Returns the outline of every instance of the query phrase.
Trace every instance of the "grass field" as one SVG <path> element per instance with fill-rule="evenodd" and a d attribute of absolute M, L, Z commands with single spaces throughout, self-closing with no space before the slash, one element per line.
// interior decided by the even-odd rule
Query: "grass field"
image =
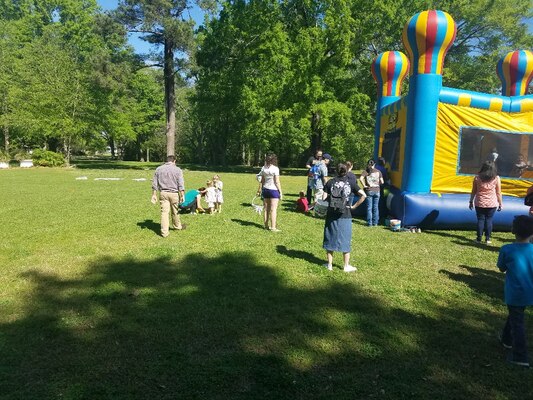
<path fill-rule="evenodd" d="M 495 267 L 499 246 L 512 240 L 511 234 L 495 232 L 492 247 L 474 245 L 474 232 L 452 231 L 427 231 L 420 234 L 394 233 L 382 228 L 366 228 L 361 220 L 354 221 L 352 261 L 360 270 L 352 274 L 342 273 L 339 254 L 333 273 L 321 267 L 325 255 L 322 249 L 323 220 L 295 213 L 292 206 L 305 183 L 304 176 L 281 176 L 285 196 L 279 212 L 279 233 L 263 231 L 261 219 L 249 206 L 257 185 L 252 173 L 220 172 L 226 198 L 222 215 L 183 215 L 187 230 L 159 237 L 159 208 L 150 203 L 150 182 L 155 164 L 124 165 L 119 170 L 86 163 L 75 169 L 0 170 L 0 399 L 490 399 L 533 399 L 533 372 L 508 365 L 495 336 L 504 322 L 503 277 Z M 186 188 L 201 187 L 214 171 L 185 170 Z M 121 181 L 94 181 L 95 177 L 119 177 Z M 528 313 L 528 331 L 533 333 L 533 317 Z"/>

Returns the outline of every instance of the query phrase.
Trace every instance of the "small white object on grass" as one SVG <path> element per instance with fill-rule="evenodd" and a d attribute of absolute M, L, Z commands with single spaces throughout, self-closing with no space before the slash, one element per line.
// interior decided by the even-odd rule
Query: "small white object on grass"
<path fill-rule="evenodd" d="M 145 181 L 148 179 L 144 178 L 134 178 L 131 180 L 136 181 Z"/>
<path fill-rule="evenodd" d="M 81 177 L 77 177 L 76 180 L 88 180 L 88 177 L 86 176 L 79 176 Z"/>
<path fill-rule="evenodd" d="M 116 181 L 123 180 L 123 178 L 96 178 L 93 180 L 97 180 L 112 181 Z"/>

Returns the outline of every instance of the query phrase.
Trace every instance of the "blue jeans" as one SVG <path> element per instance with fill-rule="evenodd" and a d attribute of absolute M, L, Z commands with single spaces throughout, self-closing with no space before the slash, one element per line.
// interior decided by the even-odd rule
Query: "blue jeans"
<path fill-rule="evenodd" d="M 379 219 L 379 206 L 380 192 L 379 191 L 375 192 L 367 192 L 367 197 L 366 201 L 367 205 L 367 224 L 370 226 L 374 226 L 378 225 Z"/>
<path fill-rule="evenodd" d="M 520 362 L 528 362 L 527 346 L 524 320 L 525 306 L 514 306 L 508 305 L 509 314 L 502 332 L 501 338 L 503 343 L 510 345 L 512 345 L 512 360 Z"/>
<path fill-rule="evenodd" d="M 490 240 L 492 232 L 492 220 L 497 208 L 487 208 L 475 207 L 476 211 L 477 221 L 477 240 L 481 241 L 484 231 L 486 240 Z"/>

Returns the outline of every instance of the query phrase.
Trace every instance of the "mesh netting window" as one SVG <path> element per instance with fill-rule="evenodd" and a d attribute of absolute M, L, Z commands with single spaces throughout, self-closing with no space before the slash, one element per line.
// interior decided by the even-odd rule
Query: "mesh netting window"
<path fill-rule="evenodd" d="M 459 158 L 458 173 L 473 175 L 477 174 L 485 161 L 495 161 L 498 170 L 498 174 L 502 177 L 508 177 L 517 179 L 533 179 L 533 146 L 530 146 L 531 134 L 518 132 L 499 131 L 483 129 L 471 127 L 462 127 L 460 131 Z"/>
<path fill-rule="evenodd" d="M 382 147 L 382 155 L 389 164 L 392 171 L 399 171 L 400 144 L 401 129 L 396 129 L 396 130 L 385 133 L 383 142 Z"/>

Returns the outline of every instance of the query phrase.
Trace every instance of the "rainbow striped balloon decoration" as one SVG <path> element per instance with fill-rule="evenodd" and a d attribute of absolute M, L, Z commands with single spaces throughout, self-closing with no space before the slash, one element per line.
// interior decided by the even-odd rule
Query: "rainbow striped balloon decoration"
<path fill-rule="evenodd" d="M 393 96 L 400 96 L 402 83 L 408 72 L 409 68 L 409 61 L 406 55 L 398 51 L 387 51 L 377 56 L 372 63 L 372 75 L 377 83 L 378 91 L 378 97 Z"/>
<path fill-rule="evenodd" d="M 427 10 L 419 13 L 413 16 L 404 27 L 403 34 L 403 42 L 409 55 L 411 62 L 411 75 L 422 74 L 442 74 L 444 59 L 456 36 L 456 24 L 452 17 L 446 12 L 435 10 Z"/>
<path fill-rule="evenodd" d="M 497 73 L 502 83 L 502 95 L 509 96 L 522 96 L 526 94 L 529 85 L 533 77 L 533 52 L 525 50 L 521 50 L 509 53 L 498 62 L 497 67 Z"/>

